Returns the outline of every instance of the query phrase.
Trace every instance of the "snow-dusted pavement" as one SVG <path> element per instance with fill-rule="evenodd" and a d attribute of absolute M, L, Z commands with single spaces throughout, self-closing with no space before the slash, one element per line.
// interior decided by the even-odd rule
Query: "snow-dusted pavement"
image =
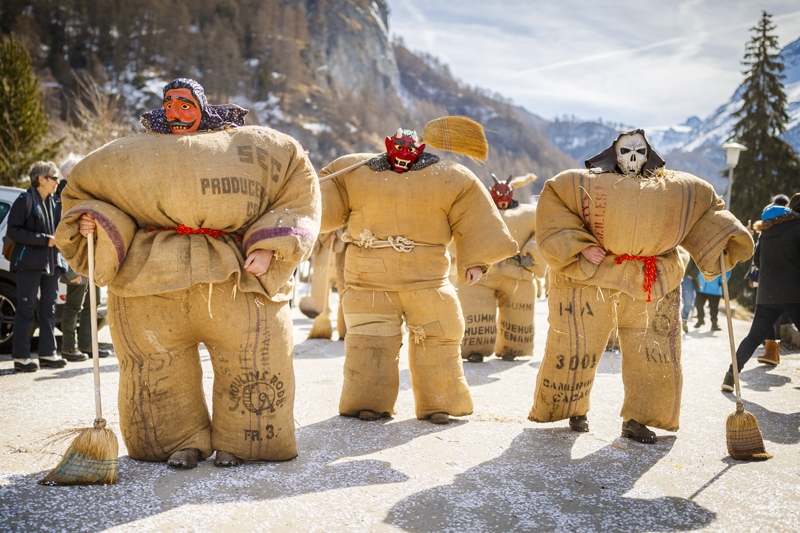
<path fill-rule="evenodd" d="M 91 425 L 94 413 L 91 361 L 70 364 L 64 369 L 14 375 L 8 355 L 0 358 L 0 526 L 1 531 L 322 531 L 688 531 L 800 531 L 800 353 L 785 355 L 777 368 L 767 368 L 751 360 L 742 375 L 746 408 L 756 415 L 772 461 L 745 464 L 728 458 L 725 443 L 725 420 L 736 408 L 731 396 L 718 390 L 730 357 L 726 332 L 691 331 L 683 343 L 684 388 L 681 430 L 675 434 L 658 431 L 659 443 L 649 446 L 620 438 L 622 389 L 618 354 L 606 352 L 594 388 L 589 434 L 572 433 L 565 422 L 538 425 L 527 420 L 547 329 L 545 300 L 538 300 L 535 356 L 511 363 L 494 358 L 482 364 L 464 364 L 475 401 L 475 414 L 442 427 L 414 419 L 405 348 L 401 360 L 401 391 L 395 418 L 379 422 L 364 422 L 337 415 L 344 357 L 342 342 L 305 339 L 312 322 L 295 311 L 296 418 L 299 458 L 285 463 L 254 463 L 223 470 L 206 461 L 194 470 L 182 471 L 129 459 L 121 443 L 120 480 L 117 486 L 50 488 L 35 484 L 55 463 L 55 457 L 38 452 L 46 437 L 61 429 Z M 117 362 L 113 357 L 101 360 L 105 415 L 119 436 L 116 404 Z M 203 352 L 207 396 L 211 389 L 211 366 Z M 737 343 L 750 324 L 735 320 Z M 101 341 L 110 342 L 107 328 L 101 332 Z"/>

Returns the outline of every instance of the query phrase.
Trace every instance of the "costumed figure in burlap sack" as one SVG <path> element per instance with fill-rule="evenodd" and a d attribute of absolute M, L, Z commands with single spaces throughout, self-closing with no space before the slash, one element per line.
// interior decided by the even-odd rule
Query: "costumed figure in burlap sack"
<path fill-rule="evenodd" d="M 320 234 L 313 250 L 311 258 L 310 295 L 302 298 L 299 303 L 299 308 L 302 313 L 310 318 L 314 318 L 324 311 L 330 297 L 329 293 L 335 287 L 340 295 L 345 289 L 343 272 L 344 254 L 346 243 L 341 239 L 342 233 L 341 229 L 333 232 L 325 232 Z M 341 305 L 339 305 L 337 315 L 337 331 L 339 340 L 343 340 L 346 332 Z"/>
<path fill-rule="evenodd" d="M 99 285 L 108 285 L 110 329 L 120 368 L 119 405 L 121 432 L 131 458 L 148 461 L 166 461 L 172 466 L 190 468 L 216 451 L 215 465 L 232 466 L 249 459 L 286 460 L 297 456 L 293 414 L 294 387 L 292 326 L 289 305 L 294 267 L 308 256 L 319 231 L 320 203 L 317 177 L 301 146 L 292 138 L 268 128 L 243 125 L 245 110 L 234 105 L 208 106 L 201 86 L 193 80 L 177 79 L 164 88 L 164 108 L 143 114 L 142 121 L 148 132 L 117 140 L 95 151 L 76 165 L 63 195 L 64 216 L 56 234 L 57 244 L 74 269 L 85 276 L 88 271 L 86 236 L 93 231 L 97 239 L 95 279 Z M 202 343 L 208 348 L 214 372 L 212 416 L 207 412 L 198 344 Z"/>
<path fill-rule="evenodd" d="M 471 362 L 481 362 L 493 353 L 507 361 L 513 361 L 516 357 L 533 355 L 534 321 L 534 307 L 536 296 L 535 276 L 544 276 L 546 269 L 546 264 L 538 253 L 535 228 L 535 206 L 528 204 L 521 204 L 513 198 L 514 189 L 531 182 L 537 177 L 533 174 L 509 179 L 502 182 L 492 173 L 494 183 L 489 193 L 521 253 L 495 264 L 494 268 L 473 285 L 454 282 L 465 319 L 465 331 L 461 346 L 462 357 Z"/>
<path fill-rule="evenodd" d="M 401 325 L 404 320 L 409 330 L 409 365 L 417 418 L 443 424 L 451 417 L 472 414 L 473 402 L 463 372 L 459 348 L 465 326 L 455 290 L 447 279 L 450 263 L 446 248 L 453 238 L 458 251 L 458 276 L 463 283 L 474 283 L 495 263 L 518 252 L 517 248 L 483 185 L 469 169 L 424 151 L 426 146 L 414 131 L 402 129 L 385 140 L 386 154 L 354 154 L 338 158 L 320 172 L 323 207 L 323 232 L 346 226 L 345 240 L 349 241 L 345 261 L 345 292 L 341 295 L 346 325 L 344 383 L 338 412 L 370 421 L 394 414 L 399 388 L 399 353 L 402 339 Z M 447 121 L 460 117 L 438 119 L 447 129 Z M 330 180 L 324 177 L 342 171 Z"/>
<path fill-rule="evenodd" d="M 673 431 L 678 430 L 682 391 L 680 295 L 685 263 L 678 252 L 679 245 L 691 254 L 701 271 L 711 277 L 720 275 L 720 255 L 724 249 L 727 268 L 752 256 L 753 241 L 745 227 L 728 211 L 709 183 L 687 173 L 665 170 L 663 160 L 648 144 L 642 129 L 620 135 L 610 148 L 586 161 L 587 170 L 568 170 L 547 181 L 537 204 L 537 231 L 539 250 L 549 267 L 549 325 L 544 358 L 539 369 L 530 421 L 549 422 L 568 418 L 573 431 L 589 431 L 587 415 L 596 370 L 612 329 L 618 333 L 621 350 L 621 369 L 625 395 L 621 411 L 623 436 L 647 443 L 656 442 L 656 435 L 647 426 Z"/>

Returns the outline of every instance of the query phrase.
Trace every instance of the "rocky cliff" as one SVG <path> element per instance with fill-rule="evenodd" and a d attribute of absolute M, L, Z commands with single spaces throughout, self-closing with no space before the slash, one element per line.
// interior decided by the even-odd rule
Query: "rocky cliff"
<path fill-rule="evenodd" d="M 401 126 L 420 130 L 427 120 L 449 114 L 466 114 L 484 124 L 490 144 L 490 158 L 485 164 L 463 161 L 488 183 L 491 171 L 499 176 L 535 172 L 541 176 L 537 188 L 551 175 L 576 163 L 548 141 L 542 132 L 541 120 L 497 96 L 465 86 L 433 58 L 417 55 L 400 43 L 390 42 L 386 0 L 174 0 L 170 2 L 147 0 L 131 3 L 124 0 L 65 0 L 55 3 L 48 0 L 10 0 L 0 4 L 0 33 L 20 36 L 30 50 L 44 86 L 49 111 L 54 119 L 71 120 L 77 91 L 75 76 L 97 80 L 107 91 L 121 95 L 125 116 L 134 131 L 139 113 L 160 105 L 161 87 L 176 76 L 192 77 L 204 84 L 211 103 L 235 102 L 252 110 L 247 121 L 274 127 L 300 139 L 318 169 L 340 155 L 356 151 L 383 151 L 383 138 Z"/>

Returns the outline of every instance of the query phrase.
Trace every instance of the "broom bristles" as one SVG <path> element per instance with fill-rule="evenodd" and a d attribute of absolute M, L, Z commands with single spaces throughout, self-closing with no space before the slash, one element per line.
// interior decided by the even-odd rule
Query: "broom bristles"
<path fill-rule="evenodd" d="M 78 434 L 64 454 L 59 464 L 43 479 L 39 483 L 43 485 L 80 485 L 113 484 L 117 482 L 118 472 L 118 441 L 113 431 L 105 427 L 105 420 L 95 420 L 95 427 L 70 430 L 59 435 L 55 439 L 60 439 L 71 433 Z"/>
<path fill-rule="evenodd" d="M 769 460 L 772 456 L 766 452 L 761 434 L 755 416 L 744 410 L 743 405 L 738 401 L 736 412 L 728 417 L 726 424 L 726 438 L 729 455 L 734 459 L 743 460 Z"/>
<path fill-rule="evenodd" d="M 536 180 L 537 176 L 532 172 L 525 175 L 515 177 L 510 180 L 509 185 L 513 188 L 518 188 L 528 184 Z"/>
<path fill-rule="evenodd" d="M 478 122 L 463 116 L 449 116 L 432 120 L 425 125 L 422 134 L 422 141 L 434 148 L 458 153 L 484 162 L 488 156 L 488 145 L 483 128 Z"/>
<path fill-rule="evenodd" d="M 329 319 L 324 313 L 319 315 L 315 319 L 307 339 L 326 339 L 331 340 L 333 333 L 330 317 Z"/>

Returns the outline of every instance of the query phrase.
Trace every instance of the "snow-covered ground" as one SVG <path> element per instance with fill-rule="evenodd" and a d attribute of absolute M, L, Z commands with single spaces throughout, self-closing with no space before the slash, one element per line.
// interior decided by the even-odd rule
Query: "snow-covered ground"
<path fill-rule="evenodd" d="M 800 531 L 798 448 L 800 441 L 800 354 L 784 355 L 781 365 L 770 369 L 751 361 L 742 375 L 746 407 L 757 416 L 768 449 L 776 458 L 760 464 L 731 461 L 725 449 L 725 420 L 734 410 L 733 397 L 718 390 L 730 356 L 726 332 L 691 331 L 683 341 L 684 387 L 681 430 L 675 434 L 659 431 L 659 443 L 649 446 L 620 438 L 622 388 L 619 353 L 605 352 L 594 386 L 589 434 L 573 433 L 564 422 L 537 425 L 527 420 L 547 330 L 547 301 L 537 300 L 535 355 L 512 363 L 493 358 L 484 363 L 463 365 L 475 402 L 475 413 L 442 427 L 414 419 L 405 341 L 401 356 L 401 389 L 394 418 L 374 423 L 339 416 L 337 409 L 342 380 L 344 342 L 305 339 L 313 322 L 294 309 L 296 393 L 295 413 L 299 458 L 284 463 L 250 463 L 238 468 L 220 469 L 207 460 L 193 471 L 173 470 L 164 464 L 135 462 L 121 449 L 119 484 L 112 486 L 49 488 L 35 484 L 54 464 L 53 458 L 36 452 L 45 437 L 61 429 L 90 425 L 94 414 L 91 362 L 71 363 L 63 370 L 44 370 L 31 374 L 9 374 L 10 359 L 0 359 L 0 531 L 221 531 L 349 531 L 625 531 Z M 101 359 L 105 417 L 119 436 L 116 396 L 118 381 L 116 358 Z M 201 352 L 209 404 L 212 375 L 207 351 Z M 747 331 L 748 323 L 736 320 L 737 339 Z M 107 327 L 100 339 L 109 343 Z"/>

